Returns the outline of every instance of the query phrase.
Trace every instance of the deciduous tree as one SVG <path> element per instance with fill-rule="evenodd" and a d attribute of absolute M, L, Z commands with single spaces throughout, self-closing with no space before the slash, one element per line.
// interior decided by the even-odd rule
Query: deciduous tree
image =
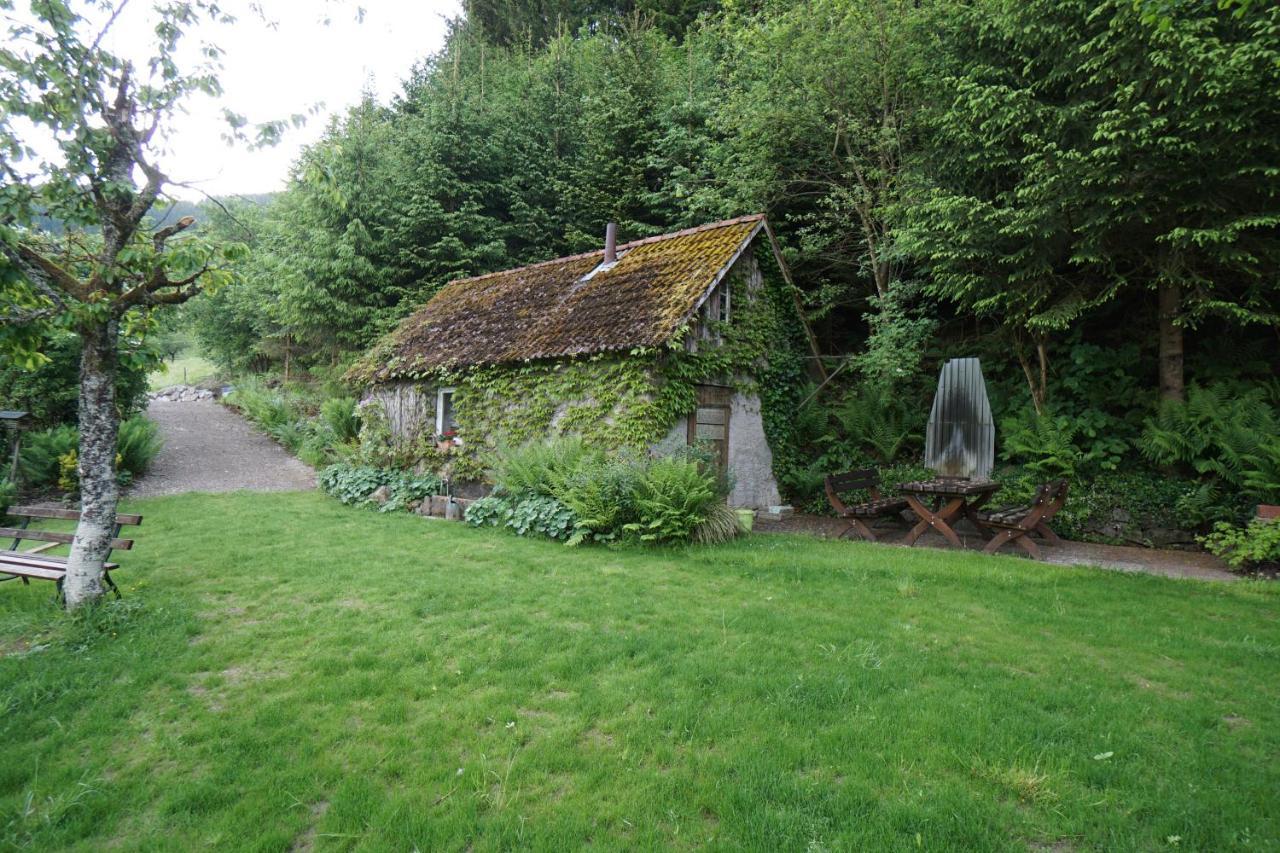
<path fill-rule="evenodd" d="M 92 22 L 60 1 L 32 2 L 28 14 L 14 12 L 12 2 L 0 2 L 7 21 L 7 40 L 0 52 L 0 343 L 20 358 L 36 360 L 43 328 L 53 324 L 74 330 L 81 339 L 79 415 L 80 433 L 79 464 L 82 513 L 71 549 L 63 591 L 69 609 L 101 597 L 103 564 L 113 532 L 117 498 L 115 458 L 119 420 L 115 397 L 118 351 L 117 340 L 122 329 L 142 329 L 151 311 L 183 302 L 226 279 L 225 265 L 238 255 L 234 246 L 215 246 L 191 236 L 192 216 L 155 228 L 147 217 L 170 181 L 156 159 L 159 137 L 183 100 L 195 92 L 218 93 L 216 48 L 205 46 L 202 64 L 187 71 L 180 67 L 176 49 L 185 32 L 199 20 L 223 17 L 215 5 L 198 2 L 173 3 L 157 8 L 157 41 L 147 62 L 137 66 L 104 48 L 104 39 L 125 3 L 91 5 Z M 31 227 L 41 216 L 62 222 L 67 232 L 55 242 Z"/>

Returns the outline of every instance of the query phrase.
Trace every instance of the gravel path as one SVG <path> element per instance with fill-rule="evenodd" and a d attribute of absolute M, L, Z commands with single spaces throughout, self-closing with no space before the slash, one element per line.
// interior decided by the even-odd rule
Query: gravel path
<path fill-rule="evenodd" d="M 148 472 L 129 491 L 129 497 L 147 497 L 197 491 L 204 492 L 309 490 L 315 487 L 315 472 L 240 417 L 216 402 L 206 400 L 187 402 L 152 401 L 146 414 L 158 424 L 165 445 Z"/>

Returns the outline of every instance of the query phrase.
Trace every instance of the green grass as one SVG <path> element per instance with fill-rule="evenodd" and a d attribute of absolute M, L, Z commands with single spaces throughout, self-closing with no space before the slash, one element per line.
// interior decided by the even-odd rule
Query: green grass
<path fill-rule="evenodd" d="M 132 504 L 147 517 L 119 575 L 127 598 L 86 622 L 56 615 L 49 585 L 0 584 L 0 846 L 52 849 L 230 849 L 453 850 L 614 848 L 825 849 L 1266 849 L 1280 844 L 1280 595 L 1262 583 L 1212 584 L 1043 565 L 1020 559 L 764 536 L 721 547 L 667 551 L 578 549 L 418 518 L 346 508 L 316 493 L 167 497 Z"/>
<path fill-rule="evenodd" d="M 172 362 L 166 361 L 161 370 L 153 373 L 149 377 L 149 386 L 151 390 L 158 390 L 178 384 L 195 384 L 217 373 L 217 366 L 200 355 L 184 354 Z"/>

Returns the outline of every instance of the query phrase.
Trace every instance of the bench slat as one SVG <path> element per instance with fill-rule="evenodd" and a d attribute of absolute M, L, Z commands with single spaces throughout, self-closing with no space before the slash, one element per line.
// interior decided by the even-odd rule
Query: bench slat
<path fill-rule="evenodd" d="M 59 569 L 64 569 L 68 558 L 63 557 L 29 554 L 25 552 L 7 551 L 0 551 L 0 572 L 7 572 L 6 566 L 20 566 Z M 109 562 L 104 564 L 106 570 L 110 571 L 119 567 L 119 563 Z"/>
<path fill-rule="evenodd" d="M 74 534 L 28 528 L 14 528 L 0 527 L 0 539 L 34 540 L 65 544 L 71 544 L 74 539 Z M 128 550 L 132 549 L 133 539 L 112 539 L 110 547 L 114 550 Z"/>
<path fill-rule="evenodd" d="M 0 574 L 6 574 L 15 576 L 58 581 L 65 577 L 65 569 L 59 569 L 30 566 L 13 566 L 0 562 Z"/>
<path fill-rule="evenodd" d="M 17 506 L 8 508 L 5 514 L 12 516 L 24 516 L 34 518 L 56 519 L 78 521 L 81 515 L 78 511 L 56 508 L 29 506 Z M 115 523 L 123 525 L 141 525 L 143 516 L 135 514 L 117 514 Z"/>

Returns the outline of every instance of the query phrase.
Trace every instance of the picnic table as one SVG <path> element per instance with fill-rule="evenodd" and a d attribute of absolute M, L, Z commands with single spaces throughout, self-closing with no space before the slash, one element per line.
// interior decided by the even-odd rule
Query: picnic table
<path fill-rule="evenodd" d="M 910 509 L 920 519 L 903 540 L 903 544 L 911 546 L 931 527 L 942 535 L 948 542 L 958 548 L 964 547 L 951 524 L 962 516 L 970 519 L 984 534 L 989 530 L 978 517 L 978 511 L 1001 487 L 995 481 L 940 477 L 929 480 L 900 483 L 897 487 L 907 501 Z"/>

